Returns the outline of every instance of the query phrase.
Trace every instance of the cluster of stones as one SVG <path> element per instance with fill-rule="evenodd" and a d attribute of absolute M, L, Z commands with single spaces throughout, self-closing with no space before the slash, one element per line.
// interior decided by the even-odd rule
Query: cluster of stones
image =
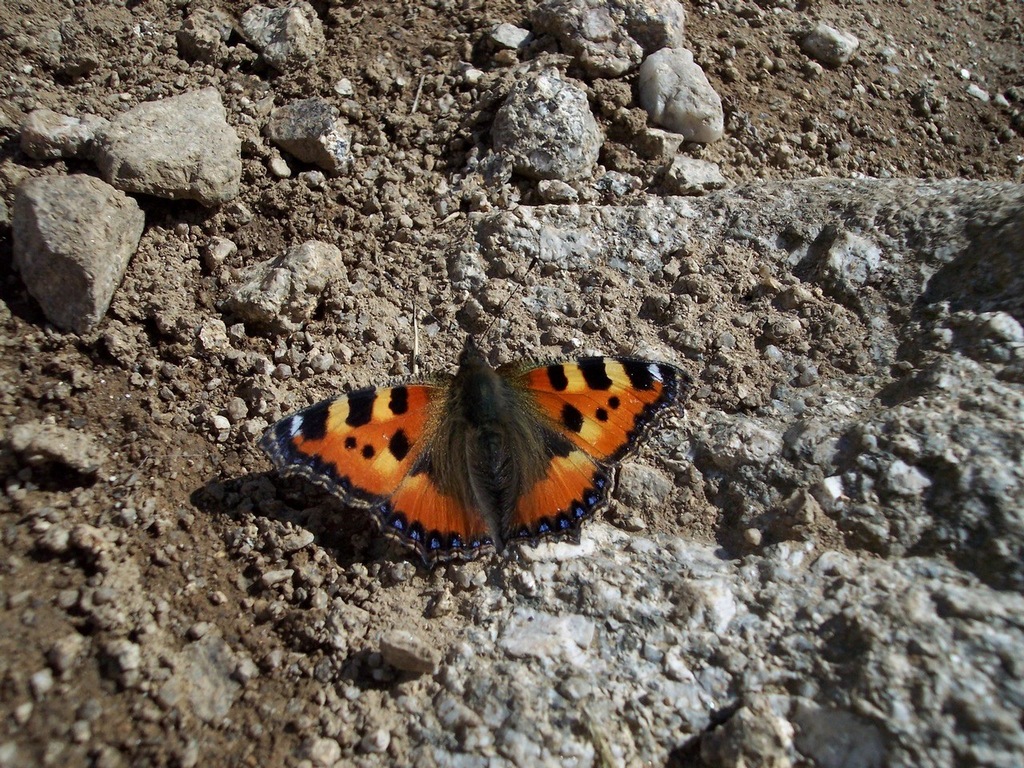
<path fill-rule="evenodd" d="M 13 217 L 15 265 L 49 321 L 61 329 L 87 334 L 104 316 L 144 231 L 144 213 L 132 196 L 141 194 L 218 206 L 237 197 L 241 180 L 241 143 L 214 88 L 138 105 L 110 121 L 92 115 L 70 116 L 43 109 L 30 113 L 22 128 L 21 149 L 34 160 L 81 159 L 94 161 L 102 180 L 84 174 L 67 177 L 44 176 L 26 181 L 17 192 Z M 655 130 L 673 134 L 665 145 L 678 147 L 682 141 L 706 144 L 724 137 L 723 102 L 685 44 L 685 9 L 675 0 L 543 0 L 531 13 L 532 31 L 501 23 L 490 34 L 496 62 L 515 63 L 540 35 L 555 39 L 587 78 L 622 78 L 637 73 L 640 101 Z M 495 114 L 491 135 L 494 152 L 522 176 L 536 181 L 541 197 L 550 202 L 576 202 L 576 186 L 593 179 L 604 138 L 589 104 L 586 86 L 550 66 L 526 66 Z M 236 23 L 221 9 L 193 8 L 176 35 L 182 57 L 225 67 L 258 56 L 269 69 L 285 73 L 312 64 L 327 46 L 323 25 L 310 3 L 298 0 L 280 8 L 252 5 Z M 243 320 L 278 332 L 294 331 L 307 321 L 330 274 L 339 267 L 340 256 L 326 243 L 311 242 L 252 267 L 221 307 Z M 339 109 L 322 97 L 295 100 L 269 111 L 265 136 L 284 153 L 333 175 L 351 167 L 351 134 Z M 699 194 L 726 184 L 716 165 L 678 153 L 663 173 L 667 191 L 677 194 Z M 802 40 L 805 52 L 831 67 L 847 62 L 859 47 L 855 37 L 820 23 Z M 282 179 L 292 174 L 286 159 L 275 155 L 269 170 Z M 343 80 L 334 89 L 348 103 L 354 89 Z M 320 171 L 306 172 L 311 187 L 324 180 Z M 228 45 L 235 28 L 247 45 Z"/>

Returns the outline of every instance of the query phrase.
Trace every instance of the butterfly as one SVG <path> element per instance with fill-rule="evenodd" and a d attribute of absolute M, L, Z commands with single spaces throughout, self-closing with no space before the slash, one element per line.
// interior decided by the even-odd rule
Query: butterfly
<path fill-rule="evenodd" d="M 673 365 L 626 357 L 589 357 L 534 367 L 507 365 L 491 368 L 470 335 L 466 340 L 456 373 L 435 383 L 414 383 L 359 390 L 317 403 L 282 419 L 267 430 L 259 445 L 282 472 L 300 475 L 334 493 L 349 505 L 366 508 L 385 534 L 418 553 L 428 566 L 448 560 L 469 560 L 490 549 L 501 551 L 510 543 L 553 537 L 579 541 L 580 524 L 603 506 L 610 492 L 614 467 L 635 448 L 659 415 L 678 401 L 690 379 Z"/>

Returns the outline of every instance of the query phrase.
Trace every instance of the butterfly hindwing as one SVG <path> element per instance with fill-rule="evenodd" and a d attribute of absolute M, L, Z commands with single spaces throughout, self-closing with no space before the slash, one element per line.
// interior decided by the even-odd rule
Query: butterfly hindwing
<path fill-rule="evenodd" d="M 423 448 L 423 439 L 436 403 L 443 394 L 443 388 L 419 384 L 376 389 L 367 388 L 313 405 L 281 420 L 264 435 L 261 445 L 277 466 L 316 482 L 350 502 L 365 506 L 381 502 L 391 496 L 410 472 Z"/>
<path fill-rule="evenodd" d="M 547 536 L 578 540 L 580 524 L 604 503 L 611 482 L 605 469 L 563 435 L 553 432 L 545 443 L 556 447 L 548 461 L 545 475 L 518 499 L 513 519 L 506 534 L 507 539 L 534 540 Z"/>
<path fill-rule="evenodd" d="M 421 462 L 401 482 L 389 500 L 379 505 L 373 510 L 383 531 L 388 535 L 413 548 L 430 564 L 439 560 L 456 559 L 472 559 L 492 543 L 483 518 L 452 495 L 442 494 L 430 474 L 430 462 L 428 458 Z"/>

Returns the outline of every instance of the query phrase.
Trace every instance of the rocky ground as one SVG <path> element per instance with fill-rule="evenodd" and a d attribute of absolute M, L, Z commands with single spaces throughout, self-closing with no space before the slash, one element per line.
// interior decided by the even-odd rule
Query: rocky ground
<path fill-rule="evenodd" d="M 1024 26 L 1014 2 L 615 2 L 620 15 L 588 15 L 597 45 L 562 24 L 581 3 L 299 3 L 279 26 L 257 5 L 159 0 L 119 6 L 39 0 L 0 7 L 0 419 L 0 714 L 0 765 L 627 765 L 1014 766 L 1024 751 L 1024 329 Z M 683 406 L 621 471 L 613 502 L 581 538 L 429 570 L 375 533 L 366 515 L 299 481 L 279 478 L 255 444 L 269 423 L 337 391 L 410 376 L 417 318 L 421 371 L 451 371 L 465 333 L 481 333 L 493 361 L 628 352 L 679 364 L 695 380 Z M 683 43 L 721 101 L 721 124 L 687 115 L 668 131 L 657 129 L 643 60 L 666 42 L 622 9 L 655 8 L 670 40 Z M 554 103 L 573 117 L 573 139 L 530 154 L 547 124 L 530 121 Z M 806 41 L 819 22 L 843 32 L 822 49 Z M 75 260 L 37 259 L 58 242 Z"/>

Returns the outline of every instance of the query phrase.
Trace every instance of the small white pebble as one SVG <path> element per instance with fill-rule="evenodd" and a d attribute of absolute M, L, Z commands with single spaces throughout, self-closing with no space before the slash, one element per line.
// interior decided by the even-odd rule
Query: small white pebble
<path fill-rule="evenodd" d="M 53 673 L 48 667 L 32 675 L 29 681 L 31 691 L 34 698 L 40 699 L 53 688 L 54 682 Z"/>
<path fill-rule="evenodd" d="M 352 82 L 347 78 L 342 78 L 335 83 L 333 87 L 334 91 L 338 96 L 347 97 L 352 97 L 355 93 Z"/>
<path fill-rule="evenodd" d="M 287 162 L 283 157 L 275 156 L 269 161 L 269 169 L 272 175 L 282 179 L 290 177 L 292 172 Z"/>
<path fill-rule="evenodd" d="M 266 588 L 288 580 L 292 577 L 294 573 L 293 569 L 278 569 L 264 572 L 261 577 L 261 582 Z"/>
<path fill-rule="evenodd" d="M 390 743 L 391 733 L 385 729 L 381 728 L 373 731 L 365 735 L 360 742 L 360 747 L 362 751 L 369 753 L 382 753 L 386 751 Z"/>
<path fill-rule="evenodd" d="M 14 721 L 19 725 L 24 725 L 30 718 L 34 709 L 34 704 L 31 702 L 25 702 L 15 707 L 13 714 Z"/>

